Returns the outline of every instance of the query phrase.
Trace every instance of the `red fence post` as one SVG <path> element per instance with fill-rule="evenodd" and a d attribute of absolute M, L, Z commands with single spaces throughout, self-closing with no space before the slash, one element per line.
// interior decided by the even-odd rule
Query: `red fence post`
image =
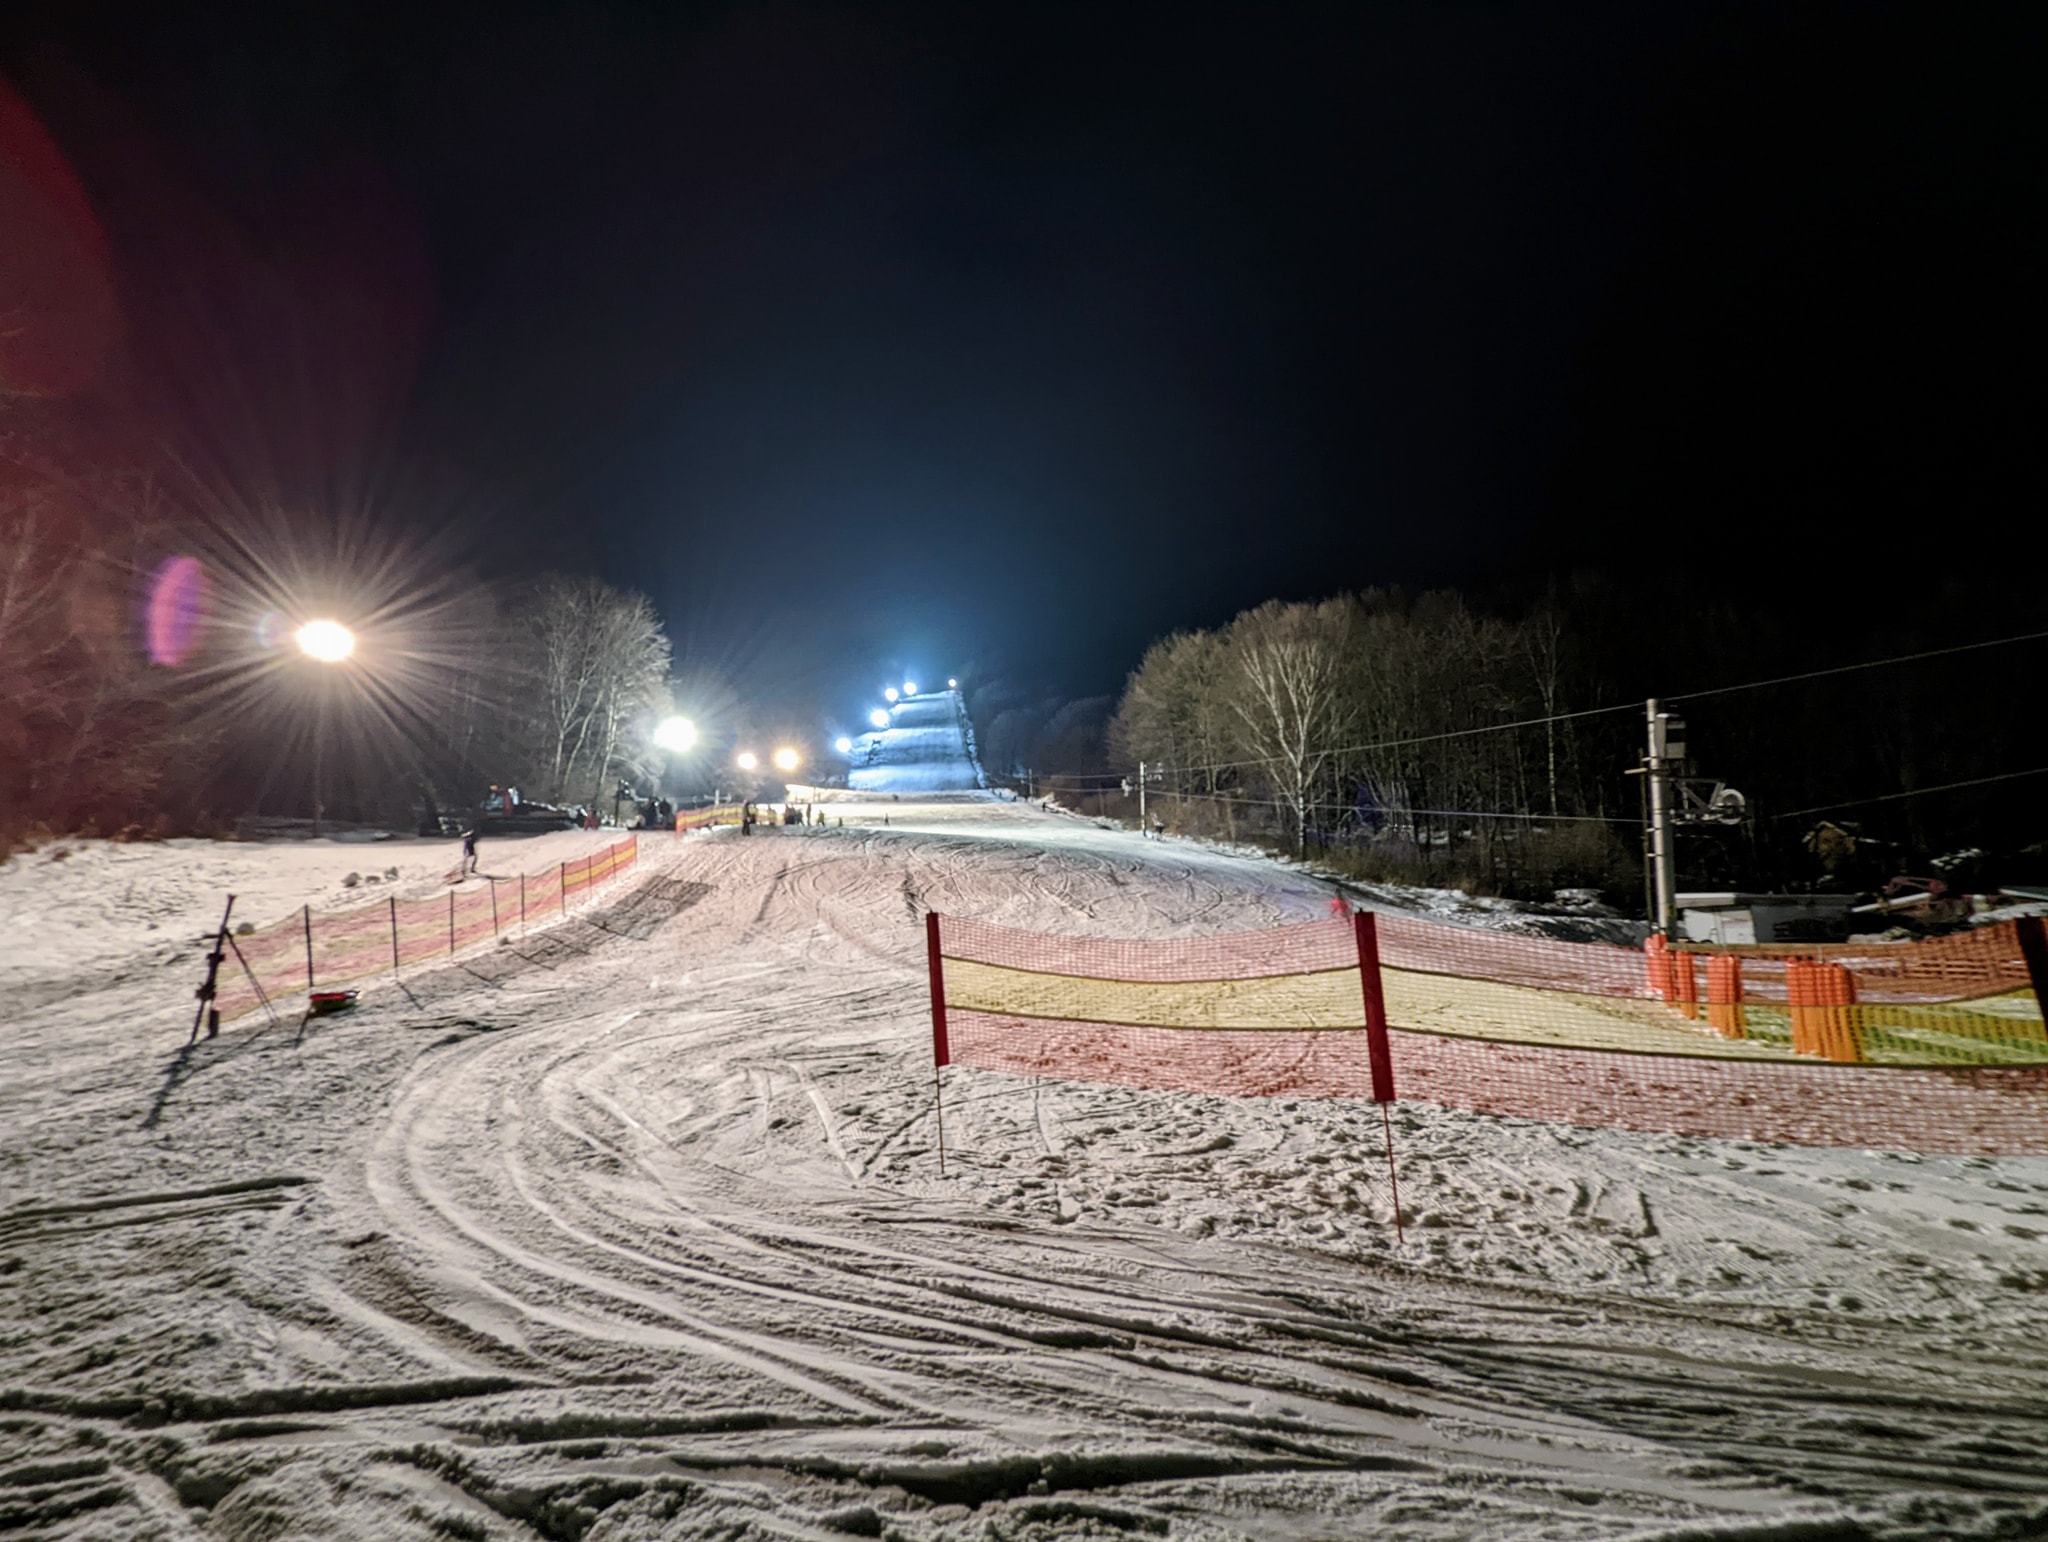
<path fill-rule="evenodd" d="M 1374 912 L 1359 909 L 1353 917 L 1364 1000 L 1373 1100 L 1383 1104 L 1396 1100 L 1396 1095 Z"/>
<path fill-rule="evenodd" d="M 937 911 L 928 911 L 926 917 L 928 967 L 935 1066 L 942 1067 L 950 1063 L 950 1052 L 945 1005 L 939 917 Z"/>
<path fill-rule="evenodd" d="M 927 910 L 926 925 L 933 1033 L 935 1104 L 937 1122 L 940 1175 L 945 1177 L 945 1155 L 943 1122 L 942 1068 L 950 1062 L 950 1049 L 946 1021 L 939 915 L 935 910 Z"/>
<path fill-rule="evenodd" d="M 1374 912 L 1362 909 L 1353 913 L 1354 929 L 1363 993 L 1373 1098 L 1382 1108 L 1391 1198 L 1399 1245 L 1405 1243 L 1392 1138 L 1389 1105 L 1396 1097 Z"/>
<path fill-rule="evenodd" d="M 2018 918 L 2014 923 L 2018 942 L 2027 966 L 2031 984 L 2044 1019 L 2048 1019 L 2048 927 L 2039 915 Z"/>
<path fill-rule="evenodd" d="M 310 905 L 302 907 L 306 964 L 308 975 L 308 990 L 312 990 L 315 984 L 314 971 L 314 961 L 310 909 Z"/>

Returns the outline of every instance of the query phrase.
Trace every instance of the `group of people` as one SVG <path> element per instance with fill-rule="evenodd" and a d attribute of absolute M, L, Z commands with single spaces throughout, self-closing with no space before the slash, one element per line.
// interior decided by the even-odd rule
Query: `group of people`
<path fill-rule="evenodd" d="M 824 824 L 824 816 L 816 813 L 813 805 L 808 803 L 801 806 L 792 803 L 784 806 L 779 822 L 784 825 L 797 825 Z M 756 824 L 764 822 L 764 816 L 753 800 L 742 803 L 740 827 L 743 836 L 749 836 Z M 766 811 L 765 822 L 776 822 L 773 808 Z"/>

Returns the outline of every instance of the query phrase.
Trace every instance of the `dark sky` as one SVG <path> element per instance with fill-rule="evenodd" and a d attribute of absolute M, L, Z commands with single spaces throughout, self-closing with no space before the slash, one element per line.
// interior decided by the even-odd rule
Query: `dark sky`
<path fill-rule="evenodd" d="M 265 459 L 422 534 L 451 527 L 482 566 L 583 565 L 649 592 L 693 665 L 829 706 L 899 668 L 938 677 L 978 659 L 1083 692 L 1115 690 L 1150 638 L 1257 602 L 1380 584 L 1498 586 L 1590 564 L 1695 585 L 1788 584 L 1815 562 L 1906 574 L 1951 560 L 1925 540 L 1963 528 L 1978 567 L 2040 513 L 2044 141 L 2042 8 L 1856 5 L 726 5 L 150 6 L 14 3 L 0 17 L 0 62 L 72 153 L 118 243 L 130 309 L 168 370 L 228 483 Z"/>

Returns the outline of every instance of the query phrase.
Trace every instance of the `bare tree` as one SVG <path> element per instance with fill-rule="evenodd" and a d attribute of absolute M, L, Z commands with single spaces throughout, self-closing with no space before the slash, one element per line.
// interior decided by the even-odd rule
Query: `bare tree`
<path fill-rule="evenodd" d="M 1320 779 L 1351 728 L 1355 715 L 1352 695 L 1343 688 L 1353 629 L 1354 605 L 1338 598 L 1311 605 L 1270 601 L 1235 618 L 1224 637 L 1238 674 L 1229 701 L 1241 731 L 1244 747 L 1293 820 L 1297 852 L 1305 851 L 1307 815 Z"/>
<path fill-rule="evenodd" d="M 670 645 L 651 603 L 644 595 L 618 590 L 598 579 L 551 576 L 535 586 L 530 611 L 536 690 L 536 763 L 549 795 L 563 799 L 589 786 L 593 803 L 604 798 L 618 770 L 639 770 L 643 759 L 625 739 L 625 730 L 634 717 L 657 706 L 670 661 Z"/>

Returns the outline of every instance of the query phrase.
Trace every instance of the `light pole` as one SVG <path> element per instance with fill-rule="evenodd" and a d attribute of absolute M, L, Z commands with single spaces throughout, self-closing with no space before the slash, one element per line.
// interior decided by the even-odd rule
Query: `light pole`
<path fill-rule="evenodd" d="M 296 644 L 305 656 L 323 665 L 341 665 L 351 658 L 357 642 L 349 628 L 331 619 L 316 619 L 303 624 L 295 633 Z M 323 833 L 324 803 L 323 799 L 324 741 L 326 710 L 326 692 L 323 680 L 315 709 L 313 795 L 313 834 L 316 839 Z"/>

